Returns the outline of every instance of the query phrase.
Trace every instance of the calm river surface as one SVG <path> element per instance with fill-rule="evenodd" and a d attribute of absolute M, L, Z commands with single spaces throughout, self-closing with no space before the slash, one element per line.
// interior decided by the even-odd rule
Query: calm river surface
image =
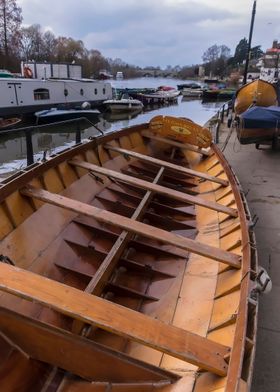
<path fill-rule="evenodd" d="M 153 117 L 160 114 L 191 118 L 194 121 L 202 125 L 204 124 L 215 114 L 222 103 L 220 102 L 209 102 L 205 103 L 198 99 L 190 100 L 183 99 L 179 96 L 178 103 L 166 106 L 148 108 L 134 117 L 126 114 L 106 114 L 101 116 L 96 124 L 101 129 L 105 132 L 112 132 L 131 125 L 147 122 Z M 33 134 L 33 148 L 36 160 L 42 159 L 44 152 L 50 154 L 75 144 L 75 133 L 77 125 L 65 125 L 61 126 L 51 126 Z M 26 166 L 26 148 L 24 135 L 0 135 L 0 180 Z M 112 81 L 112 86 L 121 88 L 146 87 L 158 87 L 162 85 L 177 87 L 177 84 L 188 82 L 176 79 L 160 78 L 140 78 L 136 79 L 117 81 Z M 82 129 L 82 140 L 99 133 L 92 127 L 88 128 L 88 124 L 83 124 Z"/>

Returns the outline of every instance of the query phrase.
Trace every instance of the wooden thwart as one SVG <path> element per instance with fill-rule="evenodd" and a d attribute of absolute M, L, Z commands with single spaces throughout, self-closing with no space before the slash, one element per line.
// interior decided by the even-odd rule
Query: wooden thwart
<path fill-rule="evenodd" d="M 195 334 L 165 323 L 108 301 L 30 272 L 0 262 L 0 289 L 21 298 L 37 302 L 68 316 L 153 348 L 184 361 L 189 362 L 202 368 L 222 376 L 226 376 L 228 366 L 223 357 L 230 353 L 230 348 Z"/>
<path fill-rule="evenodd" d="M 178 380 L 178 376 L 157 367 L 132 358 L 120 352 L 112 350 L 102 345 L 78 336 L 61 329 L 18 314 L 5 308 L 0 308 L 0 330 L 5 336 L 30 357 L 37 360 L 45 362 L 92 381 L 107 381 L 109 376 L 111 381 L 120 382 L 127 382 L 135 380 L 145 382 L 153 380 L 158 381 L 165 379 Z M 110 369 L 110 374 L 108 377 L 108 369 Z"/>
<path fill-rule="evenodd" d="M 108 144 L 103 147 L 106 149 L 113 151 L 136 158 L 140 160 L 164 167 L 167 169 L 184 174 L 193 176 L 216 183 L 220 184 L 224 186 L 229 186 L 229 181 L 213 176 L 209 175 L 205 173 L 187 168 L 168 162 L 155 158 L 133 151 L 113 146 Z"/>
<path fill-rule="evenodd" d="M 40 189 L 29 186 L 22 189 L 21 194 L 67 209 L 74 212 L 94 218 L 99 221 L 117 226 L 123 229 L 155 240 L 164 242 L 185 250 L 204 256 L 211 259 L 219 261 L 237 268 L 241 267 L 240 256 L 205 244 L 200 243 L 190 239 L 154 227 L 108 211 L 69 198 Z"/>
<path fill-rule="evenodd" d="M 68 162 L 68 163 L 74 166 L 80 167 L 94 172 L 105 176 L 114 178 L 119 180 L 138 187 L 144 189 L 167 196 L 174 199 L 179 200 L 186 203 L 190 203 L 198 205 L 220 212 L 227 214 L 234 217 L 238 216 L 237 210 L 214 202 L 209 201 L 197 196 L 193 196 L 188 194 L 171 189 L 166 187 L 143 180 L 112 170 L 89 163 L 85 161 L 72 160 Z"/>
<path fill-rule="evenodd" d="M 212 155 L 211 149 L 210 151 L 188 144 L 186 144 L 174 141 L 170 139 L 165 138 L 153 135 L 154 134 L 148 131 L 143 131 L 142 130 L 141 135 L 152 140 L 154 140 L 176 147 L 187 150 L 196 152 L 206 156 L 208 156 Z"/>

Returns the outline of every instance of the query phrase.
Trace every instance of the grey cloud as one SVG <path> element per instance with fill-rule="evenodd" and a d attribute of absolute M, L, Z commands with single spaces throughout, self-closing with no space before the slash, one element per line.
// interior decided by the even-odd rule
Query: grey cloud
<path fill-rule="evenodd" d="M 249 7 L 247 15 L 237 7 L 241 0 L 226 0 L 218 5 L 214 6 L 215 1 L 199 0 L 188 0 L 182 1 L 172 0 L 101 0 L 83 0 L 79 2 L 72 0 L 66 0 L 42 2 L 42 0 L 18 0 L 23 9 L 24 23 L 28 24 L 39 23 L 43 26 L 50 26 L 56 35 L 63 35 L 84 40 L 85 44 L 89 49 L 94 48 L 100 50 L 102 54 L 108 57 L 120 57 L 125 61 L 137 65 L 158 65 L 162 66 L 179 64 L 183 65 L 201 62 L 201 56 L 208 47 L 214 44 L 225 44 L 233 49 L 241 38 L 248 35 L 250 14 Z M 260 28 L 255 30 L 253 43 L 269 45 L 272 38 L 267 31 L 265 19 L 269 18 L 274 23 L 278 15 L 265 8 L 257 14 L 256 21 Z"/>

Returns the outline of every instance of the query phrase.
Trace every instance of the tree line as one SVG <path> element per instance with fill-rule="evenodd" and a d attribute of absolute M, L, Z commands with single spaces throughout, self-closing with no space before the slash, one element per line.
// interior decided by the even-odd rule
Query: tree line
<path fill-rule="evenodd" d="M 133 77 L 138 76 L 140 68 L 126 63 L 119 58 L 113 59 L 104 57 L 101 52 L 95 49 L 87 49 L 82 40 L 76 40 L 70 37 L 55 36 L 52 31 L 44 31 L 39 24 L 34 24 L 28 27 L 22 27 L 22 10 L 17 4 L 16 0 L 0 0 L 0 67 L 8 69 L 13 72 L 20 72 L 20 61 L 25 61 L 69 63 L 77 62 L 83 66 L 83 77 L 97 77 L 100 70 L 106 69 L 114 75 L 118 71 L 122 71 L 126 77 Z"/>
<path fill-rule="evenodd" d="M 83 77 L 98 77 L 99 71 L 105 69 L 114 75 L 121 70 L 126 78 L 141 76 L 141 68 L 136 66 L 127 64 L 119 58 L 113 59 L 104 57 L 98 49 L 87 49 L 82 40 L 76 40 L 70 37 L 55 36 L 52 31 L 44 31 L 39 24 L 34 24 L 28 27 L 22 27 L 22 10 L 17 4 L 17 0 L 0 0 L 0 67 L 9 69 L 14 72 L 20 72 L 20 61 L 55 62 L 78 63 L 83 66 Z M 228 76 L 235 71 L 241 71 L 247 55 L 248 47 L 248 42 L 246 38 L 242 38 L 237 45 L 233 56 L 231 56 L 231 50 L 225 45 L 213 45 L 206 50 L 202 56 L 203 64 L 206 75 L 223 77 Z M 175 71 L 178 77 L 184 79 L 197 77 L 199 72 L 199 65 L 191 65 L 193 66 L 175 67 L 167 66 L 165 70 Z M 260 44 L 251 49 L 250 54 L 251 64 L 263 55 Z M 160 70 L 160 66 L 155 68 Z"/>
<path fill-rule="evenodd" d="M 246 38 L 242 38 L 237 45 L 233 56 L 231 56 L 231 52 L 229 48 L 225 45 L 214 45 L 207 49 L 204 53 L 202 57 L 205 69 L 205 73 L 208 75 L 223 77 L 228 76 L 234 72 L 238 72 L 242 73 L 244 69 L 244 63 L 247 57 L 248 51 L 248 41 Z M 256 64 L 258 59 L 264 55 L 260 45 L 251 48 L 249 53 L 250 59 L 250 72 L 257 71 Z"/>

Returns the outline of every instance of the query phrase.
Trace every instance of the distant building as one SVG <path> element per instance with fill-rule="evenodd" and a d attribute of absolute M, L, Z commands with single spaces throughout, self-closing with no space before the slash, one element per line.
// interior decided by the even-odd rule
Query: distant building
<path fill-rule="evenodd" d="M 260 73 L 259 71 L 255 72 L 257 71 L 248 71 L 247 76 L 247 81 L 250 81 L 255 80 L 260 78 Z"/>
<path fill-rule="evenodd" d="M 280 68 L 279 60 L 280 52 L 280 42 L 279 44 L 277 40 L 274 40 L 273 43 L 272 48 L 267 49 L 265 54 L 263 58 L 261 58 L 258 64 L 260 68 L 260 79 L 265 80 L 269 82 L 278 81 Z"/>

